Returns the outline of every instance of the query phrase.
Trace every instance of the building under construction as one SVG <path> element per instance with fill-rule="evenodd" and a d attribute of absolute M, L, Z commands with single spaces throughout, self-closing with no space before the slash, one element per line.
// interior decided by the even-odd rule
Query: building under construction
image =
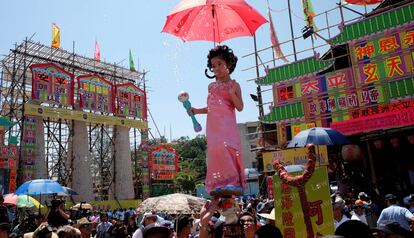
<path fill-rule="evenodd" d="M 2 153 L 2 162 L 15 160 L 13 164 L 0 163 L 0 178 L 3 183 L 2 192 L 13 192 L 18 185 L 25 181 L 37 178 L 56 178 L 61 184 L 72 188 L 80 194 L 74 198 L 80 201 L 115 199 L 131 199 L 147 195 L 148 189 L 147 153 L 138 153 L 147 149 L 147 106 L 144 73 L 75 54 L 75 49 L 71 52 L 58 48 L 53 48 L 28 39 L 15 46 L 1 62 L 0 101 L 2 122 L 2 152 L 13 146 L 15 154 Z M 145 184 L 138 188 L 143 180 Z"/>

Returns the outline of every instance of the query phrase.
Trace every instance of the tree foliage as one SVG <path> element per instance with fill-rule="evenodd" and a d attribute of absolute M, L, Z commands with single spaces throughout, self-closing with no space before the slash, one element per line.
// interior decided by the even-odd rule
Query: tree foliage
<path fill-rule="evenodd" d="M 206 155 L 207 143 L 205 135 L 200 135 L 192 139 L 187 138 L 189 137 L 181 137 L 171 146 L 176 149 L 179 157 L 179 170 L 176 179 L 175 183 L 177 189 L 186 192 L 194 191 L 195 187 L 195 180 L 204 178 L 206 173 Z"/>

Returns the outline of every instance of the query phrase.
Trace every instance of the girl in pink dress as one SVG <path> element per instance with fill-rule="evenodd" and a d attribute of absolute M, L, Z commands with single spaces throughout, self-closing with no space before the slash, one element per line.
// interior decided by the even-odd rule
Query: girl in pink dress
<path fill-rule="evenodd" d="M 243 104 L 240 85 L 236 81 L 231 79 L 230 74 L 234 71 L 237 62 L 237 58 L 229 47 L 223 45 L 213 48 L 208 55 L 208 69 L 214 73 L 213 77 L 207 75 L 206 69 L 206 76 L 210 78 L 216 78 L 216 81 L 209 84 L 208 89 L 207 107 L 203 108 L 192 108 L 193 114 L 207 114 L 206 136 L 207 138 L 207 165 L 206 188 L 207 192 L 213 196 L 222 196 L 243 195 L 246 185 L 242 155 L 240 137 L 236 121 L 235 110 L 241 111 L 243 108 Z"/>

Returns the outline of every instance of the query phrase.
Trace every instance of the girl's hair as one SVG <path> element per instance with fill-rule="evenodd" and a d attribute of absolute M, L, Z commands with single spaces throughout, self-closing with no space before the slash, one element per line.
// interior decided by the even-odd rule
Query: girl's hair
<path fill-rule="evenodd" d="M 228 64 L 229 70 L 229 74 L 231 74 L 234 70 L 236 66 L 238 58 L 233 53 L 232 49 L 225 45 L 219 45 L 209 51 L 209 53 L 207 57 L 208 59 L 207 66 L 211 73 L 212 71 L 213 73 L 211 60 L 216 57 L 220 57 Z M 216 76 L 209 76 L 207 73 L 207 68 L 205 71 L 205 75 L 209 78 L 213 78 Z"/>

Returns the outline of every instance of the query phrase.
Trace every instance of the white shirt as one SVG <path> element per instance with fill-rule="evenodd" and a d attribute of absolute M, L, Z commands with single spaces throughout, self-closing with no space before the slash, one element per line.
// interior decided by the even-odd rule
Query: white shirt
<path fill-rule="evenodd" d="M 362 222 L 368 225 L 365 213 L 364 213 L 361 215 L 359 215 L 355 213 L 353 213 L 352 217 L 351 215 L 351 220 L 357 220 Z"/>
<path fill-rule="evenodd" d="M 133 234 L 132 238 L 142 238 L 143 237 L 142 230 L 141 229 L 137 229 Z"/>
<path fill-rule="evenodd" d="M 336 221 L 334 218 L 334 224 L 335 230 L 343 223 L 349 220 L 349 218 L 344 215 L 343 215 L 340 221 Z"/>

